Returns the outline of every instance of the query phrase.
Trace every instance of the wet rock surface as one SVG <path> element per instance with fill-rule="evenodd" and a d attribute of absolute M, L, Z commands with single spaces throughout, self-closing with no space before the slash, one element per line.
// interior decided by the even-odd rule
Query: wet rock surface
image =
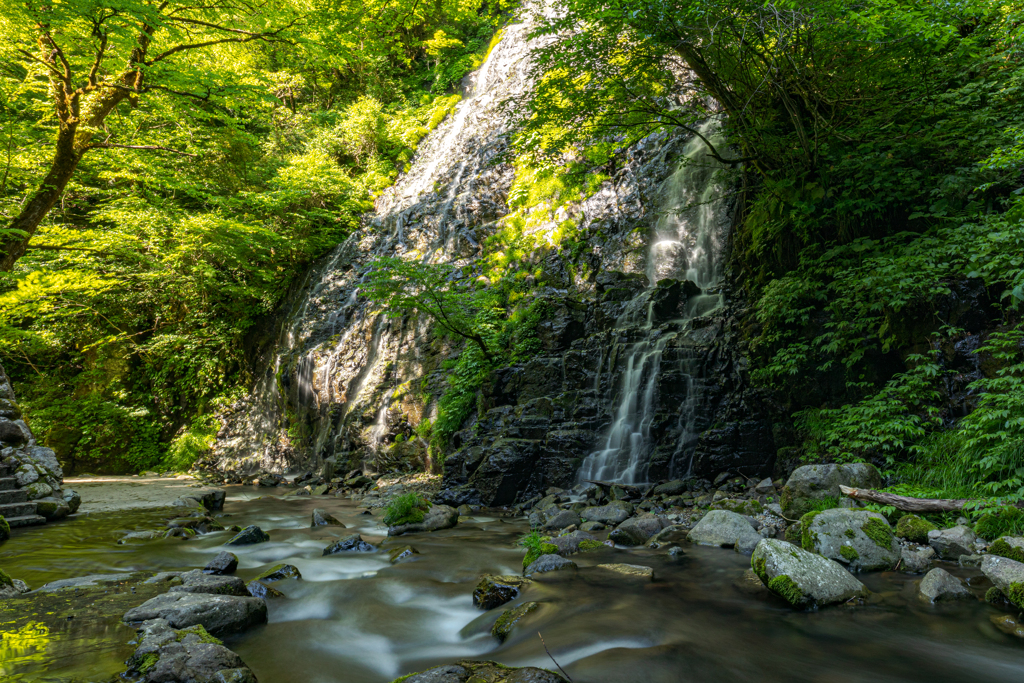
<path fill-rule="evenodd" d="M 256 683 L 256 678 L 237 654 L 227 648 L 201 626 L 194 626 L 180 630 L 172 628 L 165 619 L 154 619 L 141 624 L 138 631 L 139 644 L 127 663 L 128 669 L 124 677 L 150 683 L 190 683 L 194 682 L 243 683 Z"/>
<path fill-rule="evenodd" d="M 520 594 L 523 588 L 531 583 L 529 579 L 523 577 L 508 575 L 489 575 L 483 577 L 473 592 L 473 604 L 481 609 L 489 610 L 516 599 Z"/>
<path fill-rule="evenodd" d="M 951 601 L 969 599 L 974 599 L 974 596 L 962 581 L 941 568 L 934 568 L 928 572 L 919 584 L 919 596 L 929 602 Z"/>
<path fill-rule="evenodd" d="M 471 680 L 489 683 L 567 683 L 565 679 L 559 675 L 549 671 L 532 667 L 514 668 L 504 666 L 493 662 L 461 661 L 455 664 L 442 666 L 399 679 L 403 683 L 467 683 Z"/>
<path fill-rule="evenodd" d="M 751 567 L 767 588 L 793 606 L 802 608 L 840 603 L 866 595 L 867 589 L 838 563 L 780 540 L 766 539 L 760 542 L 752 554 Z"/>
<path fill-rule="evenodd" d="M 164 619 L 172 628 L 181 629 L 201 624 L 212 635 L 228 634 L 238 632 L 267 621 L 267 607 L 265 602 L 260 598 L 198 593 L 169 593 L 155 597 L 124 613 L 125 622 L 140 622 L 156 619 Z"/>
<path fill-rule="evenodd" d="M 752 552 L 762 538 L 755 530 L 748 519 L 736 513 L 723 510 L 712 510 L 705 515 L 689 533 L 688 537 L 690 541 L 697 544 L 731 548 L 747 553 Z"/>
<path fill-rule="evenodd" d="M 809 514 L 802 518 L 804 548 L 846 565 L 853 571 L 872 571 L 892 569 L 901 557 L 901 549 L 888 523 L 882 515 L 868 511 L 837 508 Z"/>

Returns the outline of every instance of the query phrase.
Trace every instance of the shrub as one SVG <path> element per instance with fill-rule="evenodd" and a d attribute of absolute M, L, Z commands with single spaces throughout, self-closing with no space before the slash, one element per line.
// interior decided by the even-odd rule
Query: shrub
<path fill-rule="evenodd" d="M 426 512 L 431 507 L 430 503 L 414 492 L 410 492 L 397 497 L 387 506 L 383 520 L 384 524 L 391 526 L 395 526 L 422 522 Z"/>

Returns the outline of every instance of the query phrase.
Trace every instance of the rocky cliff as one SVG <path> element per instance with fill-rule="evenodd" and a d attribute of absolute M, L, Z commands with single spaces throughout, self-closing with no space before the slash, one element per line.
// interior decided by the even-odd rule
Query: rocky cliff
<path fill-rule="evenodd" d="M 477 408 L 454 437 L 448 454 L 430 453 L 414 428 L 434 416 L 449 376 L 442 363 L 458 354 L 460 345 L 435 334 L 426 318 L 387 319 L 358 293 L 372 260 L 383 255 L 406 255 L 472 266 L 482 253 L 484 241 L 501 229 L 516 171 L 507 158 L 509 126 L 500 104 L 526 87 L 531 47 L 528 22 L 510 24 L 480 70 L 467 79 L 464 99 L 455 112 L 423 141 L 410 171 L 381 197 L 361 229 L 312 271 L 287 304 L 253 360 L 259 377 L 250 396 L 222 416 L 223 426 L 208 465 L 236 474 L 327 467 L 333 471 L 379 471 L 444 465 L 444 500 L 506 505 L 575 480 L 585 459 L 609 441 L 609 431 L 624 420 L 643 433 L 644 478 L 690 475 L 710 476 L 726 469 L 753 476 L 770 472 L 777 444 L 771 408 L 749 384 L 740 333 L 745 307 L 721 277 L 702 288 L 685 280 L 685 273 L 651 272 L 652 242 L 667 204 L 666 189 L 688 142 L 686 135 L 655 134 L 624 150 L 609 179 L 594 192 L 560 208 L 549 223 L 531 226 L 538 232 L 572 219 L 588 249 L 580 255 L 559 247 L 535 250 L 530 265 L 538 275 L 531 295 L 545 313 L 536 330 L 541 349 L 531 360 L 495 371 L 477 396 Z M 725 234 L 730 218 L 725 204 L 714 219 Z M 639 390 L 641 406 L 630 404 Z"/>

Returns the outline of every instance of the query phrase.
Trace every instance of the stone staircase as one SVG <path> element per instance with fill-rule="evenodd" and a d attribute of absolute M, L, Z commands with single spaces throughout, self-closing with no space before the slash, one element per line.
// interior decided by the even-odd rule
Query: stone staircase
<path fill-rule="evenodd" d="M 6 466 L 0 464 L 0 516 L 3 516 L 11 528 L 39 525 L 46 523 L 45 518 L 37 514 L 37 506 L 35 502 L 28 501 L 27 492 L 18 487 L 16 478 L 11 474 Z"/>

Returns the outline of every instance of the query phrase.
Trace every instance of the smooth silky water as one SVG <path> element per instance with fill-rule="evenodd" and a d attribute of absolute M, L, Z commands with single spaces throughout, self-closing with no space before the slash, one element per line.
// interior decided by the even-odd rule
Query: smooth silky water
<path fill-rule="evenodd" d="M 407 673 L 462 658 L 492 659 L 505 664 L 551 667 L 537 633 L 576 683 L 644 683 L 688 681 L 824 682 L 881 681 L 1019 681 L 1024 667 L 1022 643 L 993 629 L 988 617 L 996 612 L 982 602 L 936 608 L 916 601 L 913 576 L 893 572 L 859 576 L 875 594 L 869 605 L 799 613 L 775 598 L 754 592 L 744 577 L 750 558 L 727 550 L 688 546 L 684 557 L 673 561 L 663 551 L 611 549 L 573 556 L 582 569 L 577 574 L 558 572 L 543 577 L 519 598 L 541 603 L 500 646 L 488 632 L 505 606 L 485 613 L 472 606 L 471 592 L 482 573 L 517 573 L 523 553 L 513 543 L 529 527 L 524 519 L 481 516 L 463 520 L 456 529 L 385 540 L 384 548 L 410 544 L 421 553 L 392 567 L 384 553 L 321 556 L 322 549 L 334 538 L 357 531 L 373 544 L 383 541 L 384 527 L 351 502 L 333 499 L 258 497 L 253 488 L 231 488 L 224 523 L 257 524 L 270 533 L 270 542 L 230 549 L 240 557 L 239 576 L 249 579 L 279 561 L 297 565 L 304 578 L 274 583 L 287 597 L 268 600 L 270 623 L 226 640 L 264 683 L 320 682 L 385 683 Z M 58 524 L 21 531 L 0 549 L 0 567 L 32 584 L 93 573 L 200 568 L 219 551 L 230 532 L 218 532 L 187 540 L 169 539 L 119 547 L 115 542 L 125 531 L 157 525 L 163 513 L 137 512 L 84 515 Z M 99 622 L 54 613 L 17 632 L 4 632 L 0 645 L 0 678 L 6 681 L 106 680 L 122 669 L 134 631 L 113 619 Z M 611 561 L 653 566 L 657 581 L 643 584 L 595 567 Z M 308 528 L 312 508 L 325 507 L 350 528 Z M 978 576 L 976 571 L 950 569 L 963 577 Z"/>

